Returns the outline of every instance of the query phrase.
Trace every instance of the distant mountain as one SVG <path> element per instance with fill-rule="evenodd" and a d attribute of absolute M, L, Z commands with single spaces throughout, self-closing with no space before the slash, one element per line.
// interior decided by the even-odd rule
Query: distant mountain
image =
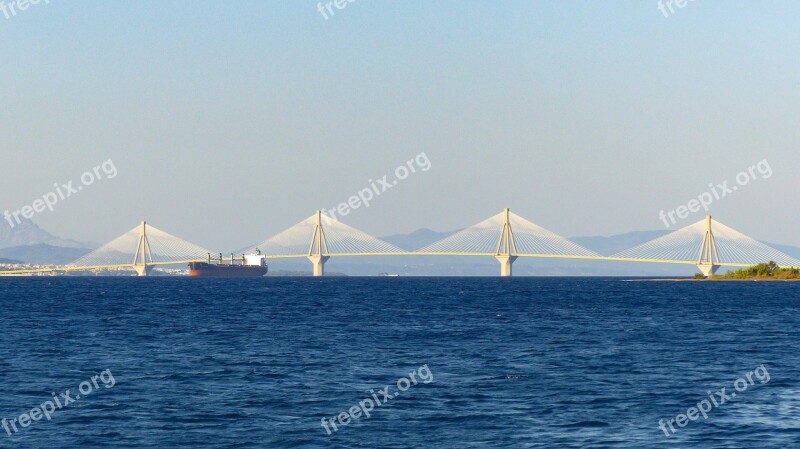
<path fill-rule="evenodd" d="M 42 229 L 30 220 L 24 220 L 12 228 L 6 221 L 2 220 L 0 224 L 0 258 L 11 259 L 19 263 L 49 265 L 50 264 L 65 264 L 71 262 L 100 245 L 80 242 L 74 240 L 64 239 L 55 236 Z"/>
<path fill-rule="evenodd" d="M 405 256 L 401 257 L 339 258 L 333 257 L 325 268 L 353 275 L 376 275 L 381 272 L 395 273 L 405 276 L 427 275 L 432 276 L 495 276 L 499 269 L 496 261 L 489 257 L 444 257 Z M 521 258 L 514 263 L 514 274 L 520 276 L 692 276 L 696 270 L 690 265 L 649 264 L 629 262 L 590 261 L 554 259 Z M 570 238 L 575 242 L 602 255 L 609 256 L 667 234 L 670 230 L 654 230 L 650 231 L 637 231 L 611 236 L 587 236 Z M 411 233 L 387 236 L 382 239 L 405 250 L 414 251 L 457 232 L 439 232 L 428 229 L 421 229 Z M 307 270 L 307 262 L 303 260 L 287 260 L 271 260 L 270 265 L 276 269 Z M 794 257 L 800 257 L 800 248 L 766 243 Z"/>
<path fill-rule="evenodd" d="M 75 248 L 61 247 L 42 244 L 36 245 L 27 245 L 0 249 L 0 257 L 15 259 L 28 264 L 43 265 L 62 265 L 67 264 L 83 256 L 92 250 L 88 248 Z"/>
<path fill-rule="evenodd" d="M 24 262 L 20 261 L 11 259 L 0 258 L 0 264 L 21 264 Z"/>
<path fill-rule="evenodd" d="M 405 276 L 423 275 L 436 276 L 495 276 L 499 269 L 496 261 L 489 257 L 442 257 L 436 258 L 420 256 L 404 256 L 402 257 L 372 257 L 368 260 L 345 260 L 333 257 L 329 263 L 330 268 L 353 275 L 376 275 L 380 272 L 396 273 Z M 553 259 L 520 258 L 514 265 L 514 274 L 522 276 L 613 276 L 622 275 L 661 276 L 684 275 L 691 276 L 693 267 L 673 266 L 664 266 L 654 264 L 584 261 Z M 664 235 L 667 231 L 640 231 L 611 236 L 576 237 L 573 241 L 603 255 L 612 254 Z M 420 229 L 411 233 L 387 236 L 382 239 L 405 250 L 414 251 L 454 234 L 459 231 L 441 232 L 425 229 Z M 295 267 L 305 267 L 305 261 L 292 261 Z M 275 260 L 270 263 L 277 267 L 289 262 Z"/>
<path fill-rule="evenodd" d="M 658 230 L 656 231 L 637 231 L 611 236 L 590 236 L 569 238 L 574 242 L 602 255 L 610 255 L 662 236 L 670 232 L 666 230 Z M 426 228 L 422 228 L 407 234 L 398 234 L 382 237 L 381 239 L 407 251 L 414 251 L 454 234 L 460 230 L 445 232 L 434 231 Z"/>
<path fill-rule="evenodd" d="M 776 249 L 784 253 L 797 259 L 800 259 L 800 248 L 798 247 L 771 243 L 765 242 L 761 242 Z"/>
<path fill-rule="evenodd" d="M 638 231 L 606 237 L 604 236 L 576 237 L 570 238 L 570 240 L 602 255 L 609 256 L 665 235 L 673 231 L 665 230 L 660 230 L 656 231 Z M 800 259 L 800 248 L 793 246 L 764 242 L 763 243 L 786 254 L 795 258 Z"/>
<path fill-rule="evenodd" d="M 637 231 L 611 236 L 597 236 L 577 237 L 569 238 L 574 242 L 602 255 L 610 255 L 662 236 L 670 232 L 666 230 L 659 230 L 655 231 Z M 382 237 L 381 239 L 407 251 L 414 251 L 454 234 L 460 230 L 445 232 L 434 231 L 426 228 L 422 228 L 407 234 L 398 234 Z"/>
<path fill-rule="evenodd" d="M 0 249 L 12 247 L 43 244 L 55 247 L 70 248 L 93 248 L 97 245 L 59 238 L 45 231 L 30 220 L 23 220 L 21 224 L 16 224 L 13 228 L 4 220 L 0 220 Z"/>
<path fill-rule="evenodd" d="M 638 245 L 665 235 L 672 231 L 666 230 L 659 230 L 657 231 L 637 231 L 611 236 L 601 236 L 573 237 L 569 239 L 574 242 L 601 255 L 609 256 Z"/>
<path fill-rule="evenodd" d="M 409 234 L 397 234 L 380 238 L 383 240 L 407 251 L 415 251 L 428 245 L 445 238 L 459 231 L 443 232 L 434 231 L 426 228 L 421 228 Z"/>
<path fill-rule="evenodd" d="M 383 272 L 411 276 L 496 276 L 499 269 L 496 261 L 490 257 L 464 257 L 386 256 L 387 257 L 351 258 L 333 257 L 325 267 L 329 275 L 336 272 L 348 275 L 360 275 L 373 276 Z M 100 245 L 83 243 L 56 237 L 28 221 L 12 229 L 0 220 L 0 263 L 66 264 L 86 254 Z M 520 276 L 673 276 L 677 275 L 692 276 L 695 271 L 693 266 L 636 263 L 622 262 L 521 258 L 514 265 L 514 274 Z M 605 256 L 611 255 L 667 234 L 667 230 L 639 231 L 610 236 L 587 236 L 570 238 L 576 243 Z M 441 232 L 423 228 L 407 234 L 396 234 L 381 238 L 404 250 L 414 251 L 454 234 L 459 231 Z M 305 259 L 278 259 L 270 261 L 270 273 L 288 275 L 310 272 L 310 266 Z M 800 248 L 793 246 L 765 243 L 791 256 L 800 259 Z"/>

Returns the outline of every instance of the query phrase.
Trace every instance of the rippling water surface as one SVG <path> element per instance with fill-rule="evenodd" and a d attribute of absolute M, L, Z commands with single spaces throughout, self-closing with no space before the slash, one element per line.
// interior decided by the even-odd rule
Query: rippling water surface
<path fill-rule="evenodd" d="M 81 383 L 107 370 L 90 394 L 22 429 L 0 432 L 0 447 L 306 447 L 421 448 L 564 447 L 800 447 L 800 283 L 760 283 L 628 282 L 618 279 L 574 278 L 274 278 L 231 280 L 205 280 L 182 278 L 62 278 L 0 279 L 0 417 L 10 421 L 69 389 L 75 397 Z M 734 381 L 763 364 L 770 381 L 756 381 L 734 399 L 666 437 L 657 423 L 682 413 L 721 388 L 734 389 Z M 427 364 L 433 381 L 420 383 L 328 436 L 320 418 L 333 418 L 388 386 L 396 393 L 397 381 Z"/>

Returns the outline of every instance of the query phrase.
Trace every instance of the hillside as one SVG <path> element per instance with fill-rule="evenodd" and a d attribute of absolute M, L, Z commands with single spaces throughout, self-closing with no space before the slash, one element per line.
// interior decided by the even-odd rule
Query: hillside
<path fill-rule="evenodd" d="M 95 245 L 57 237 L 42 229 L 30 220 L 24 220 L 21 224 L 11 227 L 4 221 L 0 221 L 0 259 L 9 259 L 16 263 L 39 264 L 45 265 L 52 264 L 66 264 L 89 252 Z"/>
<path fill-rule="evenodd" d="M 30 220 L 23 220 L 21 224 L 17 225 L 12 228 L 6 221 L 0 221 L 0 249 L 12 247 L 44 244 L 55 247 L 68 248 L 89 248 L 97 246 L 72 240 L 64 239 L 55 236 L 42 229 Z"/>

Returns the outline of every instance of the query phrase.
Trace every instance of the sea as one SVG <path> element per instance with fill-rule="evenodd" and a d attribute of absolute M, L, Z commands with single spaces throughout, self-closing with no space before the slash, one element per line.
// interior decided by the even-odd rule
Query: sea
<path fill-rule="evenodd" d="M 766 282 L 683 282 L 614 278 L 523 277 L 507 278 L 342 277 L 233 279 L 60 277 L 0 278 L 0 447 L 25 448 L 581 448 L 800 448 L 800 283 Z"/>

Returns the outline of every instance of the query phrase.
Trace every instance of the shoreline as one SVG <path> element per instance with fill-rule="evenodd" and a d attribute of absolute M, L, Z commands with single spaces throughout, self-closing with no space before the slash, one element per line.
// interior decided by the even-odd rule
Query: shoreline
<path fill-rule="evenodd" d="M 744 279 L 722 278 L 699 279 L 689 278 L 662 278 L 660 279 L 655 278 L 651 279 L 630 279 L 631 282 L 637 281 L 650 282 L 727 282 L 798 282 L 800 279 L 780 279 L 760 278 Z"/>

